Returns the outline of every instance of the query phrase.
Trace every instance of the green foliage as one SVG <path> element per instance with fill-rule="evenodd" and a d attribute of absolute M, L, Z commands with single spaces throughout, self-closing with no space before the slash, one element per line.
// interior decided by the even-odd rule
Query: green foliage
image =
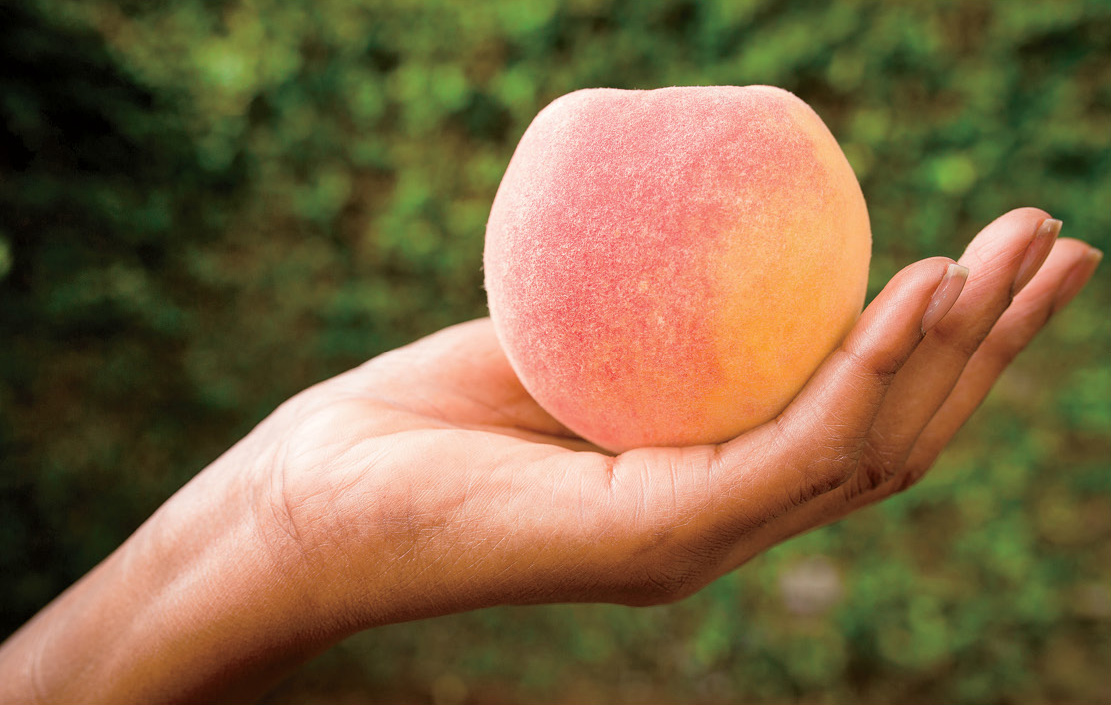
<path fill-rule="evenodd" d="M 933 3 L 588 0 L 468 3 L 457 0 L 181 0 L 169 4 L 122 0 L 0 0 L 0 528 L 0 613 L 9 631 L 106 554 L 169 494 L 282 400 L 304 386 L 451 322 L 482 315 L 481 248 L 487 210 L 516 142 L 535 113 L 554 97 L 580 87 L 771 83 L 790 89 L 812 104 L 838 137 L 863 183 L 875 235 L 872 292 L 911 259 L 958 252 L 979 226 L 1012 206 L 1039 205 L 1065 221 L 1066 233 L 1111 248 L 1111 6 L 1101 0 Z M 1109 282 L 1103 274 L 1018 362 L 925 484 L 893 501 L 777 549 L 682 604 L 649 610 L 588 606 L 495 610 L 376 630 L 331 651 L 271 699 L 303 702 L 306 690 L 341 693 L 354 687 L 398 700 L 641 701 L 1054 703 L 1108 701 L 1111 628 L 1111 399 Z M 811 613 L 790 607 L 789 584 L 818 575 L 840 587 Z"/>

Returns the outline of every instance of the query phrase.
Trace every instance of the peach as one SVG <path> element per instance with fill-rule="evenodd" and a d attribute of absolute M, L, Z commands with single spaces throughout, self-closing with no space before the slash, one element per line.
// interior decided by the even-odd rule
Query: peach
<path fill-rule="evenodd" d="M 867 209 L 854 173 L 827 127 L 810 107 L 788 91 L 766 86 L 743 87 L 680 87 L 646 91 L 589 89 L 562 96 L 540 112 L 522 137 L 499 187 L 488 222 L 484 258 L 489 307 L 499 341 L 525 388 L 551 415 L 582 437 L 615 453 L 640 446 L 681 446 L 725 441 L 778 415 L 845 335 L 860 314 L 866 290 L 871 243 Z"/>

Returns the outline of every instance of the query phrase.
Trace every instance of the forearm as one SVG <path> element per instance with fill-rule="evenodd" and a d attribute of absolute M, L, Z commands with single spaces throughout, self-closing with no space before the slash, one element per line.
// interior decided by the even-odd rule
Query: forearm
<path fill-rule="evenodd" d="M 0 647 L 0 702 L 81 702 L 144 703 L 240 699 L 260 694 L 288 669 L 339 638 L 312 623 L 312 604 L 263 537 L 235 474 L 212 467 L 180 491 L 113 554 L 51 604 Z"/>

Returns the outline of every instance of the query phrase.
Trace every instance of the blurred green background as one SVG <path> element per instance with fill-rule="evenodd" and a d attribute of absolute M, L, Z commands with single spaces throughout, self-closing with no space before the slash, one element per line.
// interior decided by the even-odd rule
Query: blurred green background
<path fill-rule="evenodd" d="M 769 83 L 788 88 L 813 105 L 844 146 L 869 202 L 875 240 L 872 293 L 899 267 L 925 255 L 957 255 L 977 228 L 1012 206 L 1039 205 L 1065 221 L 1065 233 L 1111 249 L 1111 4 L 1103 0 L 1028 2 L 724 2 L 601 0 L 504 2 L 332 0 L 0 0 L 0 636 L 8 633 L 115 547 L 165 498 L 287 397 L 313 382 L 450 323 L 484 314 L 480 253 L 489 205 L 517 140 L 535 113 L 554 97 L 577 88 Z M 679 605 L 647 609 L 588 606 L 500 609 L 381 629 L 355 637 L 304 668 L 270 697 L 269 702 L 421 702 L 1084 703 L 1111 701 L 1111 288 L 1106 263 L 1089 288 L 1019 360 L 927 480 L 913 492 L 779 548 Z"/>

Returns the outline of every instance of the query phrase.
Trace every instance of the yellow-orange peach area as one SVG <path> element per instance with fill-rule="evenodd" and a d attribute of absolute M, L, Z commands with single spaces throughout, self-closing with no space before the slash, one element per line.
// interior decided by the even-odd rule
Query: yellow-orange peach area
<path fill-rule="evenodd" d="M 557 99 L 537 116 L 519 143 L 495 199 L 487 228 L 485 271 L 490 310 L 500 342 L 526 389 L 549 413 L 584 438 L 610 450 L 721 442 L 772 418 L 786 406 L 859 316 L 865 295 L 871 243 L 867 210 L 857 181 L 837 143 L 818 115 L 796 96 L 774 87 L 674 87 L 652 91 L 582 90 Z"/>

